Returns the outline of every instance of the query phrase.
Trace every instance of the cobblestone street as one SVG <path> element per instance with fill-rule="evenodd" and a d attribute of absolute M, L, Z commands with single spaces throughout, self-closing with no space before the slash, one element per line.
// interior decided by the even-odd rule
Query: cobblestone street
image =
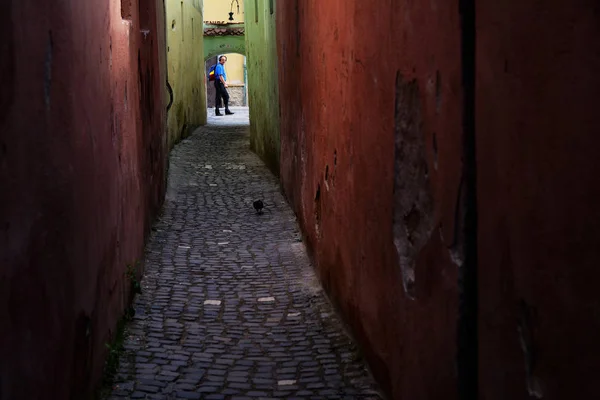
<path fill-rule="evenodd" d="M 125 347 L 110 399 L 227 399 L 272 398 L 295 399 L 379 399 L 378 390 L 364 364 L 320 288 L 306 254 L 293 213 L 282 196 L 277 180 L 250 149 L 247 130 L 248 112 L 246 108 L 232 108 L 233 116 L 213 117 L 214 110 L 209 110 L 209 123 L 175 147 L 171 154 L 168 187 L 163 214 L 157 222 L 147 245 L 142 291 L 134 300 L 135 316 L 127 328 Z M 258 198 L 265 202 L 263 215 L 257 215 L 251 203 Z"/>

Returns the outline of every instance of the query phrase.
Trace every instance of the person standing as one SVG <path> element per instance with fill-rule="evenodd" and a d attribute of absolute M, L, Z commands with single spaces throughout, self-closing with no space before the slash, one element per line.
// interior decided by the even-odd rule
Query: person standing
<path fill-rule="evenodd" d="M 215 112 L 215 116 L 222 116 L 219 109 L 221 106 L 221 98 L 223 101 L 226 115 L 230 115 L 235 114 L 229 110 L 229 95 L 227 89 L 228 85 L 226 81 L 227 79 L 225 70 L 224 65 L 227 60 L 226 56 L 223 55 L 219 57 L 219 62 L 215 69 L 215 78 L 214 83 L 216 91 Z"/>

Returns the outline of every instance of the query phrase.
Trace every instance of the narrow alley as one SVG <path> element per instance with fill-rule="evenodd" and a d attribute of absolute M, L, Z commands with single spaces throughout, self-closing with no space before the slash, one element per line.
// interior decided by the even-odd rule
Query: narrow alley
<path fill-rule="evenodd" d="M 293 0 L 0 0 L 0 268 L 0 400 L 252 399 L 463 400 L 600 399 L 595 373 L 600 369 L 600 268 L 600 184 L 598 103 L 600 88 L 600 0 L 523 1 L 519 0 Z M 266 205 L 260 215 L 253 206 L 258 199 Z"/>
<path fill-rule="evenodd" d="M 200 128 L 173 149 L 170 159 L 169 180 L 164 210 L 155 225 L 145 253 L 145 277 L 141 280 L 142 292 L 134 301 L 135 315 L 128 327 L 119 369 L 110 399 L 241 399 L 245 398 L 378 399 L 376 387 L 357 351 L 322 291 L 305 252 L 294 214 L 284 200 L 277 180 L 249 148 L 247 108 L 233 108 L 235 116 L 219 117 L 209 116 L 208 125 Z M 252 204 L 257 198 L 264 200 L 265 208 L 263 215 L 256 214 Z"/>

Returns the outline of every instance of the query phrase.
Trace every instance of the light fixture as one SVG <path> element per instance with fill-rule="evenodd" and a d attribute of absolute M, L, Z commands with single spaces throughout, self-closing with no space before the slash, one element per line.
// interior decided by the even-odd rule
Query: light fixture
<path fill-rule="evenodd" d="M 233 15 L 233 3 L 235 2 L 237 5 L 237 11 L 238 15 L 240 11 L 239 1 L 237 0 L 232 0 L 230 8 L 229 17 L 229 21 L 233 21 L 234 20 Z"/>

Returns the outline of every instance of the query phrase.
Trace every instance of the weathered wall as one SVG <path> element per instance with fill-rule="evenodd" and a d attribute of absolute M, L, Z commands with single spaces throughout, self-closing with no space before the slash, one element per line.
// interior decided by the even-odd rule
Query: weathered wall
<path fill-rule="evenodd" d="M 276 13 L 275 0 L 245 0 L 246 55 L 248 100 L 250 119 L 250 146 L 265 162 L 270 169 L 276 173 L 279 173 L 280 144 L 279 127 L 279 105 L 277 45 L 276 38 Z"/>
<path fill-rule="evenodd" d="M 150 0 L 131 1 L 122 16 L 119 2 L 66 0 L 59 2 L 28 0 L 9 0 L 0 3 L 0 73 L 3 89 L 0 93 L 0 297 L 0 399 L 86 399 L 101 376 L 106 347 L 126 304 L 129 284 L 125 278 L 126 265 L 141 259 L 145 234 L 160 205 L 165 186 L 166 141 L 164 84 L 165 47 L 162 2 Z"/>
<path fill-rule="evenodd" d="M 243 29 L 236 29 L 236 35 L 205 35 L 204 40 L 204 55 L 206 60 L 222 54 L 233 55 L 239 57 L 237 65 L 233 66 L 234 75 L 240 74 L 239 77 L 243 72 L 243 56 L 246 51 L 245 37 L 243 36 Z M 227 64 L 230 64 L 229 55 Z M 207 29 L 205 32 L 211 30 Z"/>
<path fill-rule="evenodd" d="M 245 89 L 244 85 L 237 84 L 233 84 L 228 86 L 228 92 L 230 95 L 230 100 L 229 102 L 230 106 L 245 106 Z"/>
<path fill-rule="evenodd" d="M 421 1 L 358 1 L 334 0 L 323 2 L 294 0 L 277 4 L 277 34 L 281 99 L 281 178 L 286 195 L 297 213 L 322 282 L 362 345 L 372 369 L 385 390 L 397 399 L 453 399 L 456 393 L 455 336 L 457 313 L 457 267 L 451 262 L 449 249 L 455 238 L 455 216 L 461 172 L 461 119 L 460 46 L 458 1 L 441 2 Z M 248 32 L 252 21 L 248 4 L 246 9 Z M 251 97 L 251 111 L 263 112 Z M 256 80 L 250 77 L 250 90 Z"/>
<path fill-rule="evenodd" d="M 466 101 L 460 75 L 469 69 L 461 56 L 458 2 L 413 1 L 367 2 L 333 0 L 327 3 L 297 0 L 279 4 L 277 25 L 281 100 L 281 177 L 285 192 L 298 215 L 323 284 L 360 341 L 376 376 L 394 399 L 456 398 L 456 324 L 458 309 L 457 267 L 464 259 L 463 227 L 465 210 L 461 193 L 463 146 L 461 127 L 463 110 L 476 110 L 476 182 L 478 226 L 467 234 L 477 237 L 479 312 L 479 390 L 481 399 L 590 398 L 597 394 L 594 375 L 599 366 L 597 338 L 600 332 L 600 305 L 596 293 L 599 228 L 600 224 L 597 145 L 600 129 L 595 119 L 597 98 L 600 93 L 600 46 L 597 2 L 554 0 L 541 5 L 518 2 L 477 1 L 476 77 L 476 99 Z"/>
<path fill-rule="evenodd" d="M 479 220 L 480 370 L 482 399 L 529 399 L 528 386 L 546 399 L 599 398 L 595 372 L 600 368 L 600 299 L 597 293 L 600 233 L 600 197 L 598 149 L 600 141 L 597 104 L 600 93 L 600 23 L 598 2 L 587 0 L 553 0 L 539 4 L 512 0 L 500 2 L 486 0 L 477 2 L 477 133 Z"/>
<path fill-rule="evenodd" d="M 168 80 L 173 92 L 173 101 L 168 114 L 168 125 L 169 147 L 192 132 L 195 127 L 206 124 L 206 109 L 204 65 L 202 0 L 191 0 L 187 1 L 175 0 L 165 0 L 166 8 Z"/>

